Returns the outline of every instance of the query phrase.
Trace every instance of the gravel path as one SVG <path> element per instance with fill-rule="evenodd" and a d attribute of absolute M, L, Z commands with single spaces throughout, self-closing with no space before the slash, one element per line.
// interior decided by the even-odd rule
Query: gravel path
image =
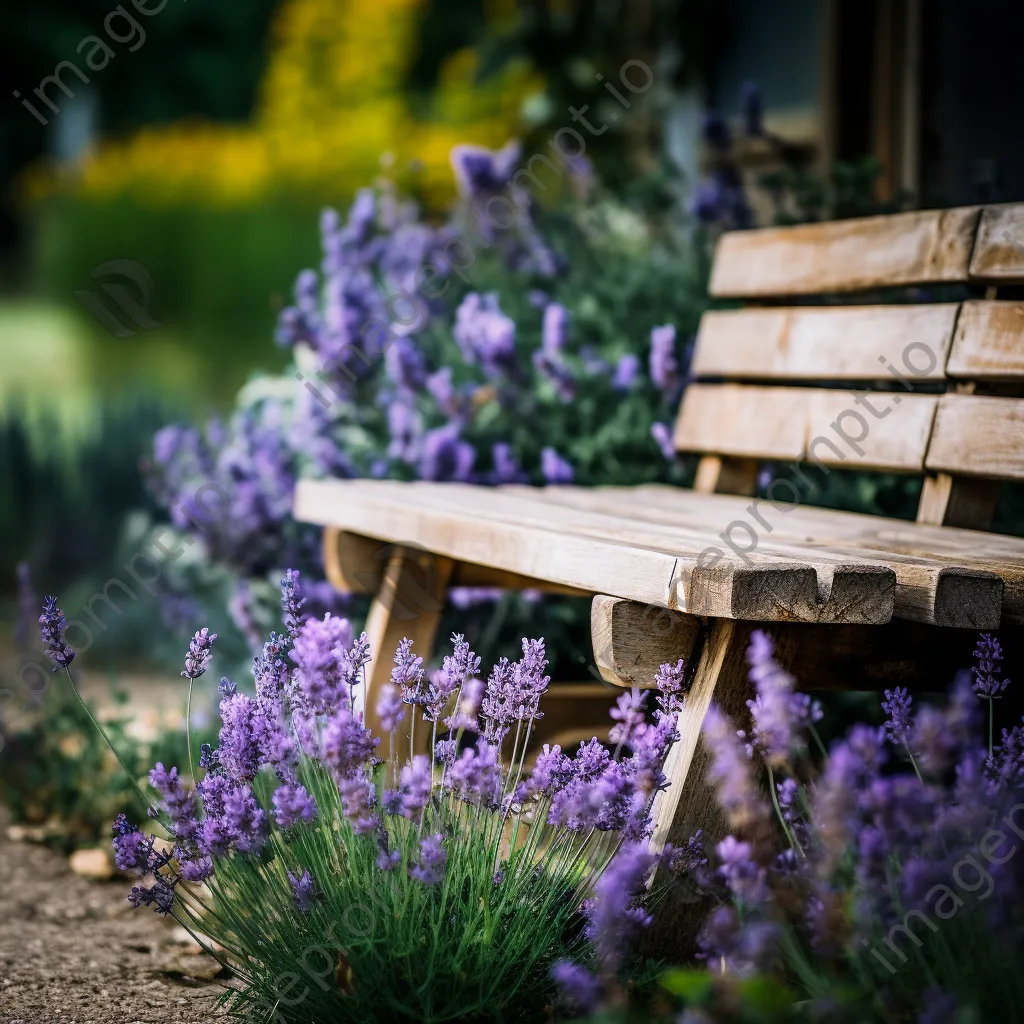
<path fill-rule="evenodd" d="M 163 920 L 149 909 L 132 910 L 125 898 L 131 882 L 123 878 L 108 882 L 89 881 L 70 872 L 66 858 L 37 845 L 7 841 L 0 817 L 0 1024 L 206 1024 L 227 1019 L 216 1014 L 213 1007 L 224 983 L 213 978 L 219 965 L 201 954 L 189 936 L 171 919 Z"/>

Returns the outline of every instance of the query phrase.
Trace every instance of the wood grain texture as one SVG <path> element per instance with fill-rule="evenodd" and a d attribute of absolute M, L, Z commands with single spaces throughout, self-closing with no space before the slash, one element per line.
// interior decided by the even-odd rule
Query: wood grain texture
<path fill-rule="evenodd" d="M 697 617 L 665 609 L 597 594 L 593 599 L 591 613 L 591 632 L 595 661 L 602 678 L 615 686 L 626 687 L 653 688 L 656 674 L 662 664 L 674 664 L 680 659 L 690 661 L 702 625 Z"/>
<path fill-rule="evenodd" d="M 337 589 L 345 593 L 358 594 L 373 594 L 379 588 L 384 572 L 395 546 L 380 540 L 326 526 L 323 537 L 325 571 L 328 581 Z M 450 587 L 483 587 L 519 591 L 531 589 L 567 596 L 589 596 L 589 592 L 566 586 L 472 563 L 457 563 L 451 572 Z"/>
<path fill-rule="evenodd" d="M 925 476 L 916 519 L 920 523 L 987 531 L 993 523 L 1001 485 L 1000 481 L 981 478 L 954 477 L 950 474 L 941 472 Z"/>
<path fill-rule="evenodd" d="M 730 456 L 796 461 L 807 459 L 826 465 L 905 472 L 921 472 L 939 396 L 850 391 L 830 389 L 698 384 L 689 386 L 683 398 L 673 440 L 677 450 L 715 453 Z"/>
<path fill-rule="evenodd" d="M 970 273 L 972 278 L 1002 282 L 1024 281 L 1024 204 L 1009 204 L 1008 205 L 988 207 L 982 213 L 973 254 L 970 265 Z"/>
<path fill-rule="evenodd" d="M 450 559 L 429 552 L 398 547 L 391 553 L 379 588 L 372 602 L 366 623 L 371 659 L 366 671 L 366 685 L 356 690 L 356 709 L 363 712 L 365 724 L 378 736 L 385 737 L 376 713 L 376 705 L 381 686 L 389 681 L 395 652 L 403 637 L 412 640 L 414 652 L 428 662 L 432 654 L 453 563 Z M 393 737 L 398 752 L 408 751 L 410 719 L 408 713 Z M 420 753 L 430 744 L 425 728 L 420 728 Z M 386 738 L 378 752 L 383 758 L 388 755 Z"/>
<path fill-rule="evenodd" d="M 718 241 L 709 287 L 710 295 L 721 298 L 804 295 L 916 284 L 966 281 L 974 236 L 980 213 L 978 206 L 862 218 L 791 227 L 729 232 Z"/>
<path fill-rule="evenodd" d="M 296 516 L 300 519 L 422 547 L 458 561 L 477 562 L 583 589 L 704 615 L 743 618 L 767 615 L 788 620 L 886 622 L 892 613 L 895 573 L 885 561 L 867 556 L 862 567 L 841 553 L 819 550 L 806 560 L 800 546 L 760 544 L 750 555 L 715 552 L 715 534 L 705 529 L 638 529 L 633 520 L 598 514 L 553 512 L 551 506 L 504 488 L 483 488 L 454 484 L 400 483 L 388 481 L 303 481 L 297 491 Z M 713 573 L 705 585 L 702 573 Z"/>
<path fill-rule="evenodd" d="M 947 365 L 947 376 L 978 380 L 1007 381 L 1024 381 L 1024 302 L 971 300 L 963 303 Z"/>
<path fill-rule="evenodd" d="M 691 385 L 686 389 L 675 426 L 674 443 L 677 450 L 754 458 L 797 459 L 803 452 L 806 433 L 807 399 L 800 389 L 784 388 L 756 388 L 725 384 L 721 385 Z"/>
<path fill-rule="evenodd" d="M 955 394 L 941 396 L 936 414 L 934 428 L 926 458 L 926 465 L 929 470 L 944 471 L 955 474 L 1003 479 L 1024 479 L 1024 399 L 1013 399 Z"/>
<path fill-rule="evenodd" d="M 777 501 L 721 495 L 702 495 L 669 485 L 649 485 L 636 488 L 611 487 L 526 489 L 540 500 L 632 519 L 635 524 L 652 524 L 660 527 L 725 530 L 743 544 L 753 537 L 781 544 L 796 543 L 808 550 L 822 550 L 853 561 L 867 556 L 879 557 L 896 570 L 895 616 L 940 625 L 990 629 L 998 626 L 1003 605 L 1013 615 L 1024 613 L 1024 541 L 1010 537 L 918 525 L 905 521 L 790 504 L 782 500 L 792 492 L 786 488 L 771 496 Z M 951 594 L 962 596 L 966 579 L 972 594 L 958 608 Z"/>
<path fill-rule="evenodd" d="M 691 368 L 697 378 L 713 376 L 742 380 L 893 380 L 881 359 L 893 364 L 909 381 L 943 380 L 959 306 L 955 303 L 928 305 L 766 308 L 705 312 L 701 321 Z M 906 352 L 909 345 L 915 345 L 914 352 Z"/>

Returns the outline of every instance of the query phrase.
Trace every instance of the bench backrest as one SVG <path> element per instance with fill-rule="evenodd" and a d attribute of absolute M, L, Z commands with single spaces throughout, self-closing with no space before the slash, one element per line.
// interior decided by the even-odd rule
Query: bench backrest
<path fill-rule="evenodd" d="M 753 493 L 759 459 L 796 464 L 803 473 L 833 467 L 917 473 L 925 476 L 918 520 L 983 529 L 990 525 L 1000 481 L 1024 479 L 1024 396 L 1024 361 L 1024 302 L 997 300 L 996 287 L 1024 283 L 1024 204 L 899 214 L 792 227 L 728 233 L 719 239 L 709 287 L 712 299 L 747 299 L 745 308 L 708 311 L 702 319 L 674 438 L 677 450 L 702 454 L 694 487 L 708 492 Z M 914 301 L 880 303 L 870 290 L 920 285 Z M 950 285 L 969 286 L 960 293 L 985 297 L 929 302 L 929 291 L 952 292 Z M 824 295 L 834 304 L 807 304 L 806 297 Z M 836 294 L 861 292 L 843 299 L 851 304 L 836 305 Z"/>

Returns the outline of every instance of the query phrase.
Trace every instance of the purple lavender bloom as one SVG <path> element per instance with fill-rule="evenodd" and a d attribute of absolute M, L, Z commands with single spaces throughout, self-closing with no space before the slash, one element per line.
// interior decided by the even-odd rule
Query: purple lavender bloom
<path fill-rule="evenodd" d="M 704 845 L 704 835 L 703 830 L 698 829 L 696 833 L 687 840 L 683 847 L 674 848 L 668 843 L 662 853 L 662 858 L 672 873 L 682 875 L 698 875 L 707 867 L 708 861 Z"/>
<path fill-rule="evenodd" d="M 660 713 L 656 711 L 656 715 L 671 713 L 678 711 L 682 706 L 682 695 L 687 688 L 685 679 L 686 663 L 684 659 L 679 659 L 675 664 L 667 663 L 661 665 L 655 676 L 655 684 L 660 694 L 659 701 Z"/>
<path fill-rule="evenodd" d="M 711 765 L 708 772 L 709 779 L 716 788 L 719 801 L 728 813 L 733 828 L 740 828 L 764 817 L 766 812 L 751 778 L 748 758 L 738 740 L 733 725 L 714 703 L 709 709 L 703 722 L 702 731 L 711 754 Z"/>
<path fill-rule="evenodd" d="M 426 695 L 422 692 L 423 668 L 423 658 L 412 654 L 413 641 L 404 637 L 396 651 L 394 658 L 395 665 L 391 673 L 391 682 L 401 689 L 403 702 L 414 705 L 426 703 Z"/>
<path fill-rule="evenodd" d="M 248 784 L 231 788 L 224 796 L 223 826 L 230 835 L 237 852 L 259 854 L 267 838 L 269 822 Z"/>
<path fill-rule="evenodd" d="M 180 777 L 176 766 L 168 770 L 159 761 L 149 774 L 149 783 L 157 792 L 171 821 L 173 834 L 177 839 L 189 840 L 194 837 L 198 829 L 194 796 L 186 788 Z"/>
<path fill-rule="evenodd" d="M 443 836 L 438 833 L 427 837 L 420 842 L 419 859 L 418 864 L 410 866 L 409 873 L 413 878 L 425 885 L 435 885 L 443 879 L 447 856 L 443 846 Z"/>
<path fill-rule="evenodd" d="M 541 456 L 541 470 L 546 482 L 552 485 L 573 483 L 574 471 L 572 465 L 564 459 L 551 446 L 547 446 L 542 449 Z"/>
<path fill-rule="evenodd" d="M 999 679 L 1003 654 L 999 641 L 989 633 L 981 634 L 974 654 L 978 664 L 971 669 L 974 679 L 973 688 L 978 697 L 992 699 L 1008 687 L 1010 679 Z"/>
<path fill-rule="evenodd" d="M 304 621 L 302 614 L 302 609 L 306 602 L 300 595 L 299 572 L 289 568 L 280 583 L 281 591 L 282 620 L 285 627 L 290 641 L 294 641 Z"/>
<path fill-rule="evenodd" d="M 544 639 L 529 640 L 524 638 L 522 642 L 523 657 L 515 664 L 513 671 L 513 685 L 515 692 L 515 717 L 520 721 L 529 721 L 544 717 L 539 710 L 540 700 L 546 691 L 550 682 L 550 677 L 545 674 L 547 663 Z M 475 663 L 479 668 L 479 657 Z"/>
<path fill-rule="evenodd" d="M 620 357 L 615 366 L 612 384 L 613 389 L 618 392 L 628 391 L 634 386 L 639 370 L 639 357 L 633 353 L 627 353 Z"/>
<path fill-rule="evenodd" d="M 322 894 L 312 876 L 308 870 L 304 870 L 301 876 L 294 875 L 291 871 L 286 872 L 292 891 L 294 900 L 300 912 L 305 914 L 309 912 L 313 903 L 323 899 Z"/>
<path fill-rule="evenodd" d="M 390 871 L 397 867 L 401 862 L 401 851 L 397 849 L 391 851 L 383 850 L 380 851 L 376 860 L 376 865 L 380 871 Z"/>
<path fill-rule="evenodd" d="M 154 842 L 153 837 L 142 832 L 135 826 L 128 823 L 124 814 L 119 814 L 112 827 L 114 835 L 113 842 L 116 868 L 121 871 L 132 871 L 141 875 L 150 871 Z"/>
<path fill-rule="evenodd" d="M 53 671 L 69 666 L 74 659 L 76 652 L 63 640 L 67 626 L 65 617 L 57 605 L 55 596 L 47 596 L 44 600 L 42 612 L 39 618 L 41 637 L 45 652 L 53 663 Z"/>
<path fill-rule="evenodd" d="M 520 144 L 516 141 L 510 141 L 502 150 L 493 151 L 479 146 L 464 144 L 454 146 L 449 156 L 454 173 L 459 193 L 466 198 L 487 198 L 506 187 L 520 155 Z"/>
<path fill-rule="evenodd" d="M 454 763 L 458 753 L 458 743 L 453 739 L 437 741 L 434 748 L 434 755 L 436 762 L 444 766 L 449 766 Z"/>
<path fill-rule="evenodd" d="M 361 771 L 370 759 L 380 741 L 362 724 L 361 717 L 344 707 L 335 711 L 329 718 L 324 728 L 322 741 L 324 762 L 333 770 L 338 778 L 344 778 Z"/>
<path fill-rule="evenodd" d="M 671 428 L 667 424 L 657 421 L 651 424 L 650 432 L 662 455 L 668 462 L 674 462 L 676 457 L 676 451 L 674 445 Z"/>
<path fill-rule="evenodd" d="M 551 360 L 555 361 L 560 360 L 565 343 L 568 320 L 568 313 L 564 306 L 558 303 L 551 303 L 546 306 L 543 316 L 542 337 L 542 349 L 545 355 Z"/>
<path fill-rule="evenodd" d="M 432 773 L 430 759 L 423 755 L 415 755 L 410 763 L 402 768 L 400 778 L 400 795 L 399 814 L 408 819 L 418 821 L 430 798 L 432 787 Z"/>
<path fill-rule="evenodd" d="M 651 329 L 650 340 L 649 373 L 654 384 L 663 391 L 669 392 L 675 389 L 679 382 L 677 361 L 675 357 L 676 331 L 673 325 L 667 324 Z"/>
<path fill-rule="evenodd" d="M 774 647 L 768 635 L 760 630 L 754 630 L 746 656 L 751 666 L 749 677 L 756 687 L 757 698 L 746 702 L 753 718 L 753 730 L 747 746 L 748 756 L 752 756 L 755 749 L 761 752 L 770 765 L 781 766 L 789 762 L 792 752 L 803 745 L 802 731 L 821 718 L 821 706 L 805 695 L 793 692 L 794 678 L 777 664 L 774 658 Z"/>
<path fill-rule="evenodd" d="M 478 718 L 484 694 L 484 681 L 476 677 L 465 681 L 453 715 L 444 720 L 449 729 L 456 731 L 464 729 L 476 732 L 480 729 Z"/>
<path fill-rule="evenodd" d="M 599 963 L 605 972 L 614 973 L 621 967 L 627 951 L 641 929 L 650 923 L 650 917 L 638 906 L 647 873 L 655 865 L 657 858 L 644 844 L 627 842 L 622 845 L 602 874 L 594 888 L 595 896 L 587 911 L 588 922 L 587 935 L 595 947 Z"/>
<path fill-rule="evenodd" d="M 490 482 L 494 484 L 517 483 L 525 483 L 528 479 L 514 455 L 511 445 L 504 443 L 497 443 L 492 446 L 492 457 L 494 468 L 490 475 Z"/>
<path fill-rule="evenodd" d="M 480 658 L 471 651 L 462 634 L 453 634 L 451 638 L 454 649 L 453 655 L 445 656 L 440 670 L 432 673 L 424 710 L 424 719 L 429 722 L 436 722 L 452 696 L 460 692 L 468 678 L 479 672 Z"/>
<path fill-rule="evenodd" d="M 393 732 L 404 718 L 404 714 L 401 691 L 392 682 L 384 685 L 381 689 L 375 709 L 382 730 L 388 733 Z"/>
<path fill-rule="evenodd" d="M 552 971 L 552 975 L 563 997 L 582 1012 L 589 1014 L 597 1008 L 602 998 L 602 986 L 599 980 L 583 967 L 564 960 L 556 963 Z"/>
<path fill-rule="evenodd" d="M 893 690 L 885 689 L 884 694 L 885 699 L 882 703 L 882 709 L 888 716 L 884 726 L 888 739 L 895 744 L 909 745 L 911 722 L 910 715 L 912 700 L 907 689 L 898 687 Z"/>
<path fill-rule="evenodd" d="M 491 293 L 483 296 L 471 291 L 456 310 L 456 318 L 452 333 L 466 363 L 470 365 L 480 363 L 486 376 L 492 378 L 508 372 L 514 364 L 516 330 L 515 323 L 499 309 L 497 293 Z"/>
<path fill-rule="evenodd" d="M 210 633 L 209 629 L 204 627 L 193 636 L 185 660 L 185 668 L 181 675 L 192 680 L 199 678 L 205 673 L 212 659 L 212 646 L 218 634 Z"/>
<path fill-rule="evenodd" d="M 447 785 L 463 801 L 491 809 L 496 808 L 500 802 L 502 779 L 498 746 L 481 737 L 477 742 L 475 749 L 464 749 L 460 758 L 456 759 L 447 772 Z"/>
<path fill-rule="evenodd" d="M 618 698 L 615 706 L 610 712 L 610 716 L 617 724 L 611 727 L 609 734 L 609 742 L 621 746 L 629 744 L 636 730 L 644 724 L 644 712 L 643 708 L 646 698 L 646 692 L 642 692 L 634 686 L 631 691 L 623 692 Z"/>
<path fill-rule="evenodd" d="M 749 843 L 738 841 L 734 836 L 727 836 L 717 847 L 721 873 L 735 897 L 744 903 L 756 905 L 763 903 L 768 898 L 767 879 L 765 870 L 755 863 L 752 857 L 752 848 Z"/>
<path fill-rule="evenodd" d="M 301 822 L 311 822 L 317 817 L 317 807 L 315 799 L 302 785 L 285 783 L 276 789 L 272 798 L 274 819 L 279 828 L 287 829 Z"/>
<path fill-rule="evenodd" d="M 353 641 L 351 624 L 347 620 L 328 614 L 322 620 L 310 619 L 300 628 L 290 655 L 296 666 L 295 679 L 299 689 L 315 712 L 322 713 L 349 701 L 351 695 L 348 684 L 349 672 L 348 650 Z"/>
<path fill-rule="evenodd" d="M 722 151 L 728 150 L 732 140 L 729 128 L 724 118 L 716 112 L 710 111 L 704 114 L 702 129 L 702 135 L 704 140 L 709 146 Z"/>
<path fill-rule="evenodd" d="M 253 700 L 246 695 L 237 693 L 220 701 L 220 712 L 222 723 L 219 735 L 218 755 L 220 763 L 228 777 L 237 782 L 249 781 L 257 774 L 260 762 L 259 750 L 256 738 L 256 717 L 263 717 Z M 265 723 L 261 722 L 259 728 L 264 729 Z"/>
<path fill-rule="evenodd" d="M 467 482 L 471 477 L 476 457 L 475 447 L 460 438 L 461 427 L 457 422 L 453 422 L 433 429 L 424 434 L 418 468 L 419 475 L 423 480 Z"/>

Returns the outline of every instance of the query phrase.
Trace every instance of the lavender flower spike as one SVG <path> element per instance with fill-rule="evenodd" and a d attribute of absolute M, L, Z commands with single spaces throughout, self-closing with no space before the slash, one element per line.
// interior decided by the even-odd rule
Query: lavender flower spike
<path fill-rule="evenodd" d="M 889 716 L 884 724 L 887 738 L 895 744 L 899 743 L 908 744 L 911 726 L 910 715 L 912 700 L 907 689 L 898 687 L 893 690 L 885 689 L 884 694 L 885 699 L 882 703 L 882 709 Z"/>
<path fill-rule="evenodd" d="M 212 656 L 212 646 L 217 637 L 217 633 L 210 633 L 209 629 L 205 627 L 196 633 L 190 643 L 188 652 L 185 659 L 185 668 L 181 675 L 186 678 L 194 680 L 202 676 L 209 666 Z"/>
<path fill-rule="evenodd" d="M 1010 685 L 1010 679 L 999 679 L 1003 654 L 999 640 L 986 633 L 981 635 L 974 653 L 978 663 L 971 669 L 974 676 L 973 688 L 978 697 L 985 699 L 993 699 Z"/>
<path fill-rule="evenodd" d="M 53 663 L 53 671 L 69 666 L 75 656 L 75 652 L 64 640 L 67 623 L 65 617 L 57 605 L 55 597 L 49 596 L 44 599 L 42 613 L 39 618 L 41 629 L 41 639 L 46 653 Z"/>

